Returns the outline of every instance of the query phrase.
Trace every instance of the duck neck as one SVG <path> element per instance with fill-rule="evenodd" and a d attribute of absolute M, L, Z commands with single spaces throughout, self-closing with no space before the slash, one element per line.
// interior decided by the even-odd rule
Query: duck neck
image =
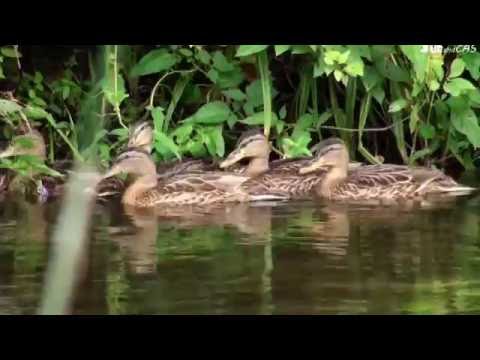
<path fill-rule="evenodd" d="M 245 174 L 250 177 L 253 177 L 261 174 L 267 171 L 269 168 L 268 156 L 266 157 L 260 157 L 252 158 L 249 163 L 245 171 Z"/>
<path fill-rule="evenodd" d="M 147 192 L 153 190 L 157 185 L 157 179 L 156 174 L 152 174 L 148 175 L 144 175 L 136 179 L 127 189 L 124 194 L 122 198 L 122 203 L 128 205 L 132 206 L 136 206 L 139 198 Z"/>
<path fill-rule="evenodd" d="M 317 188 L 317 193 L 322 197 L 327 198 L 331 198 L 335 188 L 346 180 L 348 172 L 348 167 L 335 167 L 328 171 L 323 180 L 320 184 L 319 188 Z"/>

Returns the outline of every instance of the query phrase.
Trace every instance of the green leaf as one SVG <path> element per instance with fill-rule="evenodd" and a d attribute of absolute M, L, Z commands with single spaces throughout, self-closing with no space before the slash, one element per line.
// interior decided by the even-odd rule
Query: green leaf
<path fill-rule="evenodd" d="M 362 61 L 360 60 L 361 61 L 356 61 L 348 64 L 345 68 L 345 72 L 349 74 L 351 76 L 363 76 L 364 70 L 364 65 Z"/>
<path fill-rule="evenodd" d="M 292 54 L 303 54 L 312 53 L 312 49 L 307 45 L 293 45 L 292 48 Z"/>
<path fill-rule="evenodd" d="M 193 131 L 193 125 L 191 124 L 183 124 L 175 129 L 171 134 L 171 137 L 176 138 L 176 142 L 179 144 L 183 144 L 184 143 L 188 140 L 190 136 Z"/>
<path fill-rule="evenodd" d="M 236 117 L 235 113 L 231 112 L 231 113 L 227 120 L 227 124 L 229 128 L 229 129 L 233 129 L 233 128 L 235 124 L 238 120 L 237 115 Z"/>
<path fill-rule="evenodd" d="M 400 82 L 411 83 L 410 74 L 407 70 L 393 63 L 387 55 L 379 56 L 380 52 L 378 50 L 379 45 L 372 48 L 372 54 L 375 54 L 374 59 L 374 64 L 377 71 L 383 76 L 387 78 L 396 82 Z"/>
<path fill-rule="evenodd" d="M 185 153 L 190 153 L 192 156 L 197 157 L 202 157 L 206 155 L 205 147 L 201 138 L 196 137 L 195 139 L 191 139 L 183 146 L 182 147 L 182 151 Z"/>
<path fill-rule="evenodd" d="M 403 53 L 405 54 L 412 64 L 415 72 L 416 78 L 422 83 L 425 79 L 429 61 L 427 53 L 421 51 L 422 49 L 422 45 L 402 45 L 400 47 Z"/>
<path fill-rule="evenodd" d="M 440 87 L 440 83 L 436 80 L 430 80 L 428 84 L 428 88 L 432 91 L 437 91 Z"/>
<path fill-rule="evenodd" d="M 163 155 L 168 155 L 166 154 L 172 153 L 179 159 L 181 159 L 181 155 L 180 155 L 178 146 L 174 143 L 172 139 L 162 132 L 160 131 L 155 131 L 155 142 L 154 144 L 156 151 Z"/>
<path fill-rule="evenodd" d="M 435 128 L 433 125 L 425 123 L 423 123 L 420 127 L 420 134 L 424 139 L 429 140 L 434 138 L 435 134 Z"/>
<path fill-rule="evenodd" d="M 449 93 L 453 96 L 458 96 L 468 90 L 474 90 L 475 88 L 473 84 L 472 84 L 468 81 L 462 78 L 454 78 L 456 79 L 449 80 L 444 86 L 444 90 L 448 93 Z"/>
<path fill-rule="evenodd" d="M 326 66 L 322 58 L 323 57 L 318 57 L 314 65 L 314 75 L 313 73 L 314 78 L 318 77 L 322 75 L 326 72 Z"/>
<path fill-rule="evenodd" d="M 229 116 L 231 112 L 228 106 L 224 103 L 219 101 L 215 101 L 204 105 L 191 117 L 185 121 L 189 120 L 195 123 L 202 124 L 218 124 L 226 121 Z"/>
<path fill-rule="evenodd" d="M 43 80 L 44 79 L 42 74 L 40 72 L 36 71 L 34 77 L 34 83 L 39 84 L 41 84 Z"/>
<path fill-rule="evenodd" d="M 174 54 L 170 53 L 165 49 L 159 49 L 151 51 L 147 54 L 132 68 L 131 72 L 131 76 L 136 77 L 156 73 L 168 70 L 176 64 L 178 60 Z"/>
<path fill-rule="evenodd" d="M 388 112 L 393 113 L 397 112 L 403 109 L 407 106 L 408 103 L 406 99 L 401 98 L 392 102 L 389 107 Z"/>
<path fill-rule="evenodd" d="M 48 117 L 50 115 L 45 110 L 40 107 L 29 105 L 25 108 L 25 115 L 29 118 L 35 120 L 44 119 Z"/>
<path fill-rule="evenodd" d="M 186 57 L 191 57 L 193 54 L 191 50 L 189 49 L 183 48 L 181 48 L 178 50 L 180 54 Z"/>
<path fill-rule="evenodd" d="M 449 109 L 446 103 L 439 99 L 435 102 L 434 108 L 435 114 L 435 118 L 438 124 L 444 129 L 449 129 L 450 126 L 450 122 L 448 117 L 449 113 Z"/>
<path fill-rule="evenodd" d="M 418 112 L 417 104 L 415 104 L 412 108 L 412 110 L 410 115 L 410 119 L 409 126 L 411 135 L 412 134 L 416 131 L 417 127 L 418 124 L 420 120 Z"/>
<path fill-rule="evenodd" d="M 449 97 L 446 103 L 450 108 L 451 112 L 456 112 L 460 113 L 461 112 L 465 109 L 469 107 L 467 99 L 464 97 Z M 439 105 L 441 104 L 439 101 Z"/>
<path fill-rule="evenodd" d="M 20 105 L 13 101 L 4 99 L 0 99 L 0 115 L 5 116 L 9 115 L 9 114 L 17 112 L 22 110 L 22 108 Z"/>
<path fill-rule="evenodd" d="M 429 65 L 428 67 L 426 80 L 429 85 L 429 87 L 433 80 L 439 82 L 443 81 L 444 75 L 444 60 L 443 56 L 430 56 L 429 59 Z"/>
<path fill-rule="evenodd" d="M 215 142 L 212 136 L 211 137 L 211 132 L 209 128 L 205 127 L 206 128 L 199 128 L 198 127 L 197 132 L 200 136 L 201 140 L 207 149 L 208 152 L 210 156 L 214 157 L 216 153 L 216 147 Z"/>
<path fill-rule="evenodd" d="M 476 148 L 480 147 L 480 127 L 475 112 L 470 108 L 464 108 L 460 109 L 456 108 L 452 108 L 451 115 L 451 121 L 456 130 L 465 135 L 473 146 Z"/>
<path fill-rule="evenodd" d="M 480 91 L 477 87 L 477 89 L 468 91 L 466 93 L 471 103 L 471 106 L 476 108 L 480 107 Z"/>
<path fill-rule="evenodd" d="M 334 62 L 338 61 L 338 59 L 341 55 L 342 54 L 338 51 L 335 50 L 325 51 L 324 60 L 325 64 L 329 65 L 333 65 L 334 63 Z"/>
<path fill-rule="evenodd" d="M 163 108 L 159 107 L 156 107 L 151 110 L 151 114 L 154 122 L 154 129 L 157 131 L 162 131 L 165 118 Z"/>
<path fill-rule="evenodd" d="M 218 51 L 217 50 L 214 54 L 213 59 L 213 65 L 218 71 L 222 72 L 226 72 L 234 70 L 234 65 L 229 62 L 223 54 L 222 52 Z"/>
<path fill-rule="evenodd" d="M 117 136 L 122 139 L 126 139 L 128 136 L 128 129 L 121 127 L 123 128 L 118 128 L 113 130 L 108 133 L 115 136 Z"/>
<path fill-rule="evenodd" d="M 309 114 L 303 114 L 297 121 L 295 125 L 295 127 L 291 137 L 293 138 L 291 139 L 298 139 L 299 135 L 303 133 L 308 131 L 313 125 L 315 119 L 313 115 Z"/>
<path fill-rule="evenodd" d="M 241 121 L 240 122 L 244 124 L 251 125 L 263 125 L 265 117 L 264 116 L 264 111 L 253 114 L 253 115 L 248 117 Z M 278 120 L 278 116 L 274 113 L 272 113 L 272 125 L 274 125 Z"/>
<path fill-rule="evenodd" d="M 213 83 L 217 83 L 219 75 L 218 71 L 217 71 L 212 68 L 207 72 L 207 76 Z"/>
<path fill-rule="evenodd" d="M 243 82 L 244 78 L 244 74 L 239 67 L 234 67 L 234 70 L 227 72 L 218 72 L 217 75 L 215 83 L 221 89 L 226 89 L 236 87 L 240 85 Z"/>
<path fill-rule="evenodd" d="M 276 45 L 274 46 L 275 50 L 276 56 L 278 56 L 282 54 L 290 49 L 291 45 Z"/>
<path fill-rule="evenodd" d="M 427 147 L 420 150 L 415 151 L 411 156 L 410 159 L 411 162 L 414 162 L 420 159 L 433 153 L 434 151 L 435 150 L 429 147 Z"/>
<path fill-rule="evenodd" d="M 210 133 L 211 138 L 213 142 L 215 145 L 216 153 L 219 157 L 223 157 L 225 153 L 225 145 L 223 136 L 222 132 L 222 128 L 221 126 L 219 127 L 215 127 Z"/>
<path fill-rule="evenodd" d="M 480 76 L 480 53 L 478 52 L 471 52 L 463 55 L 462 58 L 465 64 L 465 66 L 474 80 L 479 80 Z"/>
<path fill-rule="evenodd" d="M 318 119 L 317 125 L 319 126 L 327 122 L 332 116 L 333 115 L 331 111 L 326 111 L 320 115 Z"/>
<path fill-rule="evenodd" d="M 196 58 L 201 62 L 206 65 L 208 65 L 210 64 L 211 58 L 210 54 L 206 51 L 202 49 L 199 49 L 196 55 Z"/>
<path fill-rule="evenodd" d="M 269 45 L 240 45 L 237 51 L 236 56 L 239 57 L 246 56 L 258 53 L 266 49 Z"/>
<path fill-rule="evenodd" d="M 365 58 L 371 61 L 372 59 L 370 48 L 368 45 L 348 45 L 348 48 L 351 50 L 352 54 L 356 55 L 356 56 Z"/>
<path fill-rule="evenodd" d="M 341 81 L 344 75 L 340 70 L 334 70 L 334 76 L 336 80 L 337 81 Z"/>
<path fill-rule="evenodd" d="M 181 103 L 186 104 L 197 104 L 203 102 L 203 96 L 199 86 L 195 84 L 189 83 L 184 90 L 184 91 L 182 95 Z"/>
<path fill-rule="evenodd" d="M 288 157 L 311 156 L 311 152 L 308 148 L 308 145 L 311 141 L 311 136 L 309 132 L 302 132 L 297 135 L 295 139 L 291 138 L 283 138 L 281 142 L 284 153 Z"/>
<path fill-rule="evenodd" d="M 277 134 L 281 134 L 285 125 L 285 122 L 281 120 L 278 120 L 275 125 L 275 129 L 277 133 Z"/>
<path fill-rule="evenodd" d="M 347 61 L 351 52 L 352 51 L 348 50 L 339 55 L 337 61 L 340 64 L 345 64 Z"/>
<path fill-rule="evenodd" d="M 117 77 L 117 83 L 115 88 L 114 76 L 108 76 L 103 80 L 102 84 L 102 88 L 104 92 L 105 97 L 110 104 L 115 107 L 120 105 L 124 99 L 128 97 L 128 94 L 126 93 L 125 84 L 123 77 L 118 74 Z"/>
<path fill-rule="evenodd" d="M 247 98 L 246 96 L 241 90 L 237 89 L 232 89 L 230 90 L 226 90 L 222 91 L 222 94 L 231 99 L 237 101 L 243 101 Z"/>
<path fill-rule="evenodd" d="M 376 85 L 381 83 L 382 79 L 377 70 L 372 66 L 366 66 L 364 70 L 364 74 L 362 78 L 362 81 L 367 91 L 371 91 Z"/>
<path fill-rule="evenodd" d="M 256 80 L 246 87 L 246 94 L 249 101 L 252 105 L 254 109 L 255 108 L 261 105 L 263 105 L 263 100 L 262 85 L 260 80 Z"/>
<path fill-rule="evenodd" d="M 20 136 L 16 136 L 12 141 L 13 145 L 22 149 L 31 149 L 34 147 L 34 143 L 32 139 L 23 135 L 18 135 Z"/>
<path fill-rule="evenodd" d="M 287 114 L 286 105 L 283 105 L 280 110 L 279 113 L 279 117 L 282 121 L 283 120 L 285 119 Z"/>
<path fill-rule="evenodd" d="M 70 93 L 70 88 L 69 86 L 66 86 L 62 87 L 62 99 L 65 100 L 69 97 Z"/>
<path fill-rule="evenodd" d="M 32 99 L 31 102 L 36 105 L 42 107 L 47 107 L 47 103 L 41 98 L 40 97 L 36 97 Z"/>
<path fill-rule="evenodd" d="M 249 100 L 244 104 L 243 109 L 246 115 L 250 116 L 254 114 L 255 112 L 252 102 Z"/>
<path fill-rule="evenodd" d="M 382 86 L 378 86 L 374 87 L 372 91 L 371 90 L 372 95 L 380 105 L 382 105 L 385 98 L 385 92 Z"/>
<path fill-rule="evenodd" d="M 17 54 L 14 49 L 13 47 L 2 47 L 1 49 L 0 47 L 0 52 L 3 56 L 11 58 L 17 58 Z M 20 53 L 18 51 L 18 57 L 20 58 L 22 57 Z"/>
<path fill-rule="evenodd" d="M 449 79 L 458 77 L 459 76 L 462 74 L 465 68 L 465 64 L 463 60 L 460 58 L 456 58 L 452 63 L 450 69 Z"/>

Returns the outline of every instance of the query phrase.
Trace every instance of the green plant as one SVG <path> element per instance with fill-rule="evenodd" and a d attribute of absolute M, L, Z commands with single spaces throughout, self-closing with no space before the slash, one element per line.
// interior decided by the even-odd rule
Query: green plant
<path fill-rule="evenodd" d="M 152 119 L 155 129 L 154 157 L 161 160 L 186 157 L 223 157 L 230 149 L 237 134 L 248 127 L 259 126 L 270 138 L 279 157 L 305 156 L 319 139 L 333 135 L 342 137 L 348 143 L 352 158 L 377 163 L 381 154 L 388 161 L 409 163 L 435 163 L 439 166 L 445 166 L 454 159 L 468 169 L 473 166 L 480 143 L 480 130 L 477 117 L 480 100 L 478 81 L 480 77 L 480 54 L 475 51 L 446 54 L 424 51 L 426 47 L 413 45 L 260 45 L 192 46 L 166 45 L 150 46 L 105 46 L 104 65 L 93 70 L 92 50 L 87 51 L 87 58 L 78 51 L 67 54 L 61 74 L 52 80 L 47 69 L 25 70 L 16 96 L 19 101 L 0 99 L 0 115 L 13 127 L 28 118 L 49 129 L 49 161 L 70 156 L 83 161 L 94 148 L 100 160 L 106 165 L 127 141 L 129 125 L 140 120 Z M 86 119 L 79 110 L 85 101 L 100 102 L 102 108 L 95 119 Z M 0 61 L 20 61 L 21 48 L 2 47 Z M 81 144 L 79 139 L 88 131 L 92 132 L 89 143 Z M 91 125 L 102 123 L 104 127 L 89 131 Z M 94 92 L 86 92 L 93 84 L 99 84 Z M 381 142 L 372 132 L 389 139 Z M 4 66 L 0 76 L 10 77 Z"/>

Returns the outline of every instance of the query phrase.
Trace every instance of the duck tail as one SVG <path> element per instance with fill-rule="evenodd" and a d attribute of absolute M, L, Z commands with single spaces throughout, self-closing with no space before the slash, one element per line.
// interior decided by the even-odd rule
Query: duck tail
<path fill-rule="evenodd" d="M 469 187 L 469 186 L 458 185 L 456 186 L 443 188 L 441 189 L 443 193 L 454 195 L 465 195 L 469 194 L 478 190 L 478 188 Z"/>
<path fill-rule="evenodd" d="M 249 195 L 249 200 L 253 202 L 266 201 L 275 201 L 288 200 L 290 197 L 288 195 L 282 194 L 269 193 L 267 194 L 261 194 Z"/>

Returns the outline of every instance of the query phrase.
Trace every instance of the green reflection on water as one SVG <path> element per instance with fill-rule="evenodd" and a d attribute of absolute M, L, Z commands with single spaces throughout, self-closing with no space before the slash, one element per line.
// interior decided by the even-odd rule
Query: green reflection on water
<path fill-rule="evenodd" d="M 300 202 L 252 207 L 244 205 L 215 209 L 201 215 L 191 209 L 158 213 L 123 212 L 117 204 L 99 205 L 96 210 L 91 236 L 88 271 L 78 286 L 75 313 L 136 314 L 172 314 L 177 313 L 228 314 L 440 314 L 480 312 L 480 278 L 479 204 L 477 197 L 426 209 L 381 208 Z M 0 213 L 0 313 L 33 313 L 40 300 L 52 226 L 58 206 L 6 202 Z"/>

